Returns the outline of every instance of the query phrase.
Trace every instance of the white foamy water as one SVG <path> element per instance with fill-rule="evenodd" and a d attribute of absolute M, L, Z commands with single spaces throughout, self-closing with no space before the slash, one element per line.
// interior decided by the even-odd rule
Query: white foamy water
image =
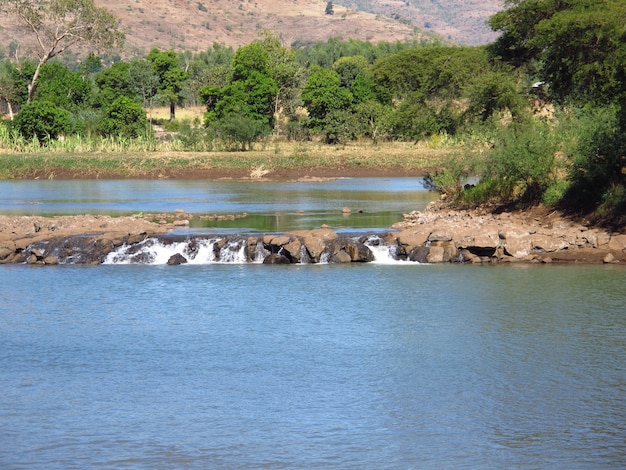
<path fill-rule="evenodd" d="M 194 264 L 199 265 L 217 263 L 233 263 L 238 264 L 247 263 L 245 251 L 246 245 L 244 240 L 225 241 L 221 239 L 195 239 L 191 241 L 170 242 L 164 242 L 155 238 L 150 238 L 137 245 L 123 245 L 106 257 L 103 264 L 132 264 L 139 263 L 143 264 L 160 265 L 166 264 L 171 257 L 177 254 L 184 256 L 188 264 Z M 216 248 L 222 243 L 224 243 L 220 250 Z M 257 262 L 259 256 L 252 262 Z"/>
<path fill-rule="evenodd" d="M 374 257 L 374 261 L 371 263 L 385 265 L 417 265 L 422 263 L 412 261 L 397 259 L 397 246 L 385 244 L 381 238 L 377 236 L 373 236 L 364 243 L 370 250 Z"/>

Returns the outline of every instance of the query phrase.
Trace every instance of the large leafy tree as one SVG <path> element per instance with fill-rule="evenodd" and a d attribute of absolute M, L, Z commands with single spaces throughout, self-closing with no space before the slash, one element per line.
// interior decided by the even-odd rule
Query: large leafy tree
<path fill-rule="evenodd" d="M 207 107 L 206 124 L 223 119 L 232 114 L 240 114 L 264 126 L 272 125 L 274 112 L 275 100 L 278 90 L 269 65 L 270 56 L 260 42 L 256 41 L 237 50 L 231 65 L 232 73 L 230 83 L 222 87 L 209 85 L 202 88 L 200 94 Z"/>
<path fill-rule="evenodd" d="M 493 29 L 502 33 L 490 49 L 495 55 L 518 66 L 525 66 L 539 74 L 537 78 L 547 82 L 553 98 L 561 101 L 609 103 L 626 94 L 624 70 L 626 63 L 626 3 L 622 0 L 507 0 L 508 9 L 493 16 L 489 22 Z"/>
<path fill-rule="evenodd" d="M 170 104 L 170 120 L 174 122 L 176 105 L 182 103 L 184 96 L 183 91 L 185 87 L 185 83 L 189 77 L 188 73 L 180 67 L 180 63 L 176 54 L 172 51 L 160 51 L 157 49 L 152 49 L 146 59 L 151 63 L 156 74 L 159 78 L 159 93 L 164 100 Z"/>
<path fill-rule="evenodd" d="M 85 107 L 90 101 L 92 93 L 91 85 L 89 81 L 83 79 L 80 73 L 71 70 L 59 61 L 51 61 L 42 66 L 40 72 L 39 83 L 35 95 L 36 100 L 45 100 L 63 109 L 72 110 Z M 22 70 L 26 70 L 26 65 L 24 65 Z"/>
<path fill-rule="evenodd" d="M 130 75 L 130 64 L 127 62 L 116 62 L 109 67 L 101 71 L 94 76 L 94 81 L 98 89 L 98 93 L 95 102 L 98 107 L 108 106 L 116 99 L 121 96 L 132 98 L 135 96 L 135 87 Z"/>
<path fill-rule="evenodd" d="M 311 72 L 303 89 L 301 97 L 309 115 L 312 129 L 316 132 L 327 130 L 330 124 L 336 130 L 338 121 L 345 121 L 347 111 L 352 109 L 353 97 L 350 91 L 341 85 L 340 75 L 336 72 L 319 66 L 315 66 L 311 68 Z M 332 135 L 327 135 L 327 142 L 332 143 L 338 140 L 334 137 L 337 133 L 333 131 Z"/>
<path fill-rule="evenodd" d="M 38 63 L 28 83 L 28 103 L 34 99 L 37 82 L 43 65 L 51 59 L 71 48 L 77 46 L 84 46 L 96 50 L 108 50 L 121 45 L 124 39 L 124 35 L 118 28 L 117 19 L 105 9 L 96 6 L 93 0 L 51 0 L 47 2 L 32 0 L 0 0 L 0 9 L 9 14 L 16 17 L 23 26 L 33 34 L 37 47 Z"/>

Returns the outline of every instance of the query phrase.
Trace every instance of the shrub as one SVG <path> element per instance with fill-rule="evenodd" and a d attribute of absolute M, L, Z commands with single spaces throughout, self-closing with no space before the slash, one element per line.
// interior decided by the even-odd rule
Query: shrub
<path fill-rule="evenodd" d="M 62 109 L 47 101 L 35 101 L 26 104 L 21 108 L 13 123 L 16 130 L 26 139 L 32 139 L 36 138 L 41 142 L 46 142 L 59 136 L 69 133 L 71 129 L 70 113 Z"/>
<path fill-rule="evenodd" d="M 120 136 L 133 138 L 146 134 L 147 121 L 145 112 L 141 105 L 130 98 L 122 96 L 113 101 L 110 106 L 105 109 L 104 116 L 101 123 L 100 128 L 101 133 L 106 136 Z"/>
<path fill-rule="evenodd" d="M 218 121 L 215 125 L 219 134 L 230 148 L 244 151 L 252 149 L 252 143 L 262 136 L 266 134 L 269 130 L 268 126 L 245 115 L 232 113 L 226 116 Z"/>
<path fill-rule="evenodd" d="M 541 202 L 546 191 L 550 187 L 557 181 L 557 171 L 558 165 L 556 154 L 559 147 L 559 143 L 555 133 L 545 123 L 534 122 L 526 124 L 512 125 L 503 129 L 501 133 L 496 139 L 493 150 L 487 158 L 479 181 L 475 188 L 462 195 L 466 199 L 478 204 L 488 202 L 503 204 L 511 203 L 516 204 L 531 205 Z"/>

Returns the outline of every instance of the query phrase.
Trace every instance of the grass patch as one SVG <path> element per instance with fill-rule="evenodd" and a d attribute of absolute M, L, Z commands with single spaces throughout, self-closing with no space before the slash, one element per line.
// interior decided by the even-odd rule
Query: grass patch
<path fill-rule="evenodd" d="M 219 170 L 221 176 L 227 175 L 229 171 L 235 176 L 248 175 L 260 167 L 270 171 L 268 176 L 275 172 L 303 169 L 323 169 L 326 175 L 333 171 L 343 176 L 365 169 L 373 172 L 394 169 L 419 174 L 440 166 L 451 158 L 463 158 L 464 153 L 458 148 L 453 147 L 436 149 L 408 143 L 396 143 L 374 144 L 367 142 L 352 143 L 348 145 L 329 146 L 313 142 L 267 142 L 256 150 L 241 152 L 189 152 L 168 150 L 167 146 L 161 146 L 156 150 L 139 150 L 130 148 L 122 151 L 113 149 L 70 152 L 43 148 L 27 153 L 0 153 L 0 179 L 35 178 L 132 178 L 195 177 L 210 177 L 212 170 Z"/>

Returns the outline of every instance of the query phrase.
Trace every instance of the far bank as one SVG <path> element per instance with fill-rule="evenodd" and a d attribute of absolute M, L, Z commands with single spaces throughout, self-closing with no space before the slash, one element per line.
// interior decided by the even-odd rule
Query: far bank
<path fill-rule="evenodd" d="M 81 152 L 39 151 L 15 153 L 5 152 L 0 154 L 0 179 L 233 179 L 295 179 L 304 177 L 421 176 L 440 167 L 452 157 L 462 158 L 467 151 L 456 147 L 436 148 L 408 143 L 386 143 L 382 144 L 360 143 L 347 145 L 329 146 L 310 142 L 304 143 L 276 142 L 252 151 L 238 152 L 138 151 L 121 151 L 97 150 Z"/>

